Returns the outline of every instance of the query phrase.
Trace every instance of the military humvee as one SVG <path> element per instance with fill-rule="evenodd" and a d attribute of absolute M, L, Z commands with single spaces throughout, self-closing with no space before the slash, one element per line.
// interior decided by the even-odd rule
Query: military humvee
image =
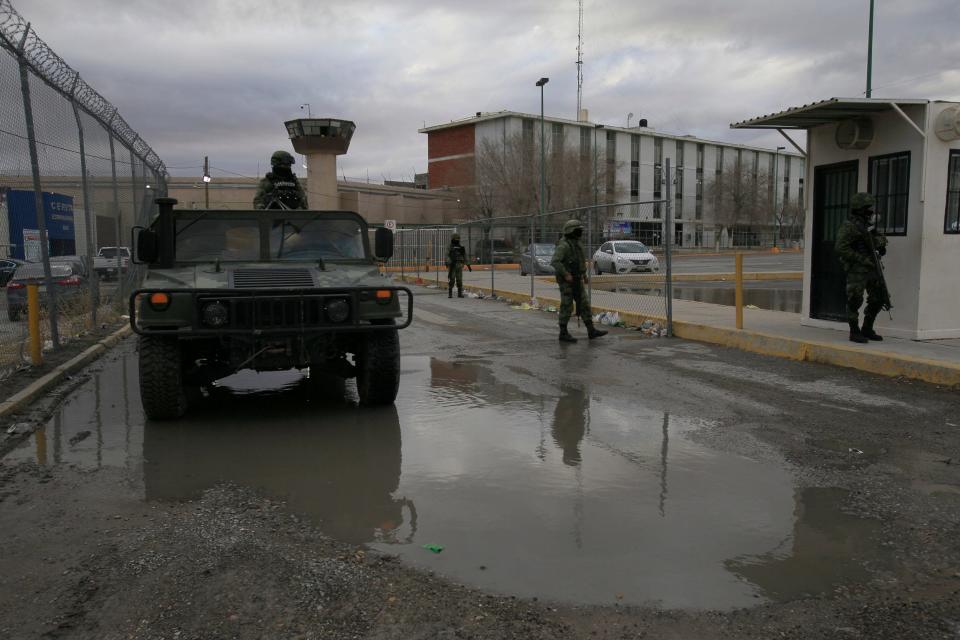
<path fill-rule="evenodd" d="M 400 365 L 398 330 L 409 326 L 412 316 L 412 293 L 405 287 L 389 286 L 379 274 L 376 261 L 390 259 L 393 247 L 392 231 L 376 229 L 374 252 L 370 251 L 368 225 L 357 213 L 338 211 L 271 210 L 245 211 L 174 210 L 176 199 L 158 198 L 159 214 L 149 228 L 135 228 L 136 263 L 149 265 L 143 285 L 130 296 L 130 323 L 139 337 L 140 390 L 144 411 L 149 419 L 173 419 L 184 415 L 190 402 L 202 396 L 201 388 L 244 368 L 263 371 L 309 368 L 312 385 L 355 376 L 360 403 L 368 405 L 391 404 L 395 399 L 399 385 Z"/>

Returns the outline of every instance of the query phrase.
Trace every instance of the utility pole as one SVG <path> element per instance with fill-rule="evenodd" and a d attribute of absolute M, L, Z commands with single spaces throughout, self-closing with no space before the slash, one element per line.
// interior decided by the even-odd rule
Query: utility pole
<path fill-rule="evenodd" d="M 541 170 L 540 193 L 540 232 L 543 233 L 543 229 L 545 209 L 545 136 L 544 113 L 544 86 L 550 79 L 546 77 L 541 77 L 535 84 L 541 89 L 541 112 L 540 116 L 541 132 Z"/>
<path fill-rule="evenodd" d="M 873 43 L 874 19 L 874 0 L 870 0 L 869 9 L 869 23 L 868 44 L 867 67 L 866 89 L 865 96 L 867 98 L 872 98 L 872 65 Z"/>

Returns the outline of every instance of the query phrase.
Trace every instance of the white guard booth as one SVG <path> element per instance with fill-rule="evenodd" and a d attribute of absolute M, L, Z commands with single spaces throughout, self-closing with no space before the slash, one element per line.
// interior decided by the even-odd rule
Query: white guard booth
<path fill-rule="evenodd" d="M 892 318 L 884 311 L 876 318 L 879 333 L 917 340 L 960 338 L 960 104 L 922 99 L 832 98 L 733 124 L 731 128 L 776 129 L 800 152 L 804 152 L 786 130 L 806 129 L 807 137 L 806 188 L 802 324 L 848 330 L 845 321 L 845 276 L 833 249 L 837 232 L 848 213 L 850 197 L 858 191 L 870 192 L 877 199 L 878 226 L 888 237 L 888 250 L 883 262 L 893 305 Z"/>

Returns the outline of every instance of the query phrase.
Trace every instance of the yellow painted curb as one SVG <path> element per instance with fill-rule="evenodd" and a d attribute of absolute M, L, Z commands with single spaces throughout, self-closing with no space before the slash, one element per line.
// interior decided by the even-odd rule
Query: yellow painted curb
<path fill-rule="evenodd" d="M 49 373 L 7 399 L 0 403 L 0 418 L 16 412 L 33 401 L 37 397 L 60 382 L 63 377 L 93 361 L 99 357 L 118 342 L 132 332 L 130 325 L 126 324 L 118 330 L 65 363 L 58 366 Z"/>

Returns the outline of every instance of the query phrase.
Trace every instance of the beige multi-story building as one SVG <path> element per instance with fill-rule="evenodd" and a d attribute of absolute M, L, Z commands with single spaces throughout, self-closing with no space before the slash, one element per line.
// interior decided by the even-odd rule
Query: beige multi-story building
<path fill-rule="evenodd" d="M 598 202 L 607 203 L 661 201 L 666 195 L 666 163 L 671 165 L 671 193 L 676 243 L 689 246 L 711 246 L 718 241 L 717 228 L 729 226 L 728 241 L 737 229 L 742 237 L 758 238 L 760 228 L 769 234 L 784 221 L 783 211 L 802 211 L 805 169 L 803 155 L 782 148 L 771 149 L 734 144 L 660 132 L 646 126 L 645 119 L 638 122 L 644 126 L 620 127 L 588 122 L 585 112 L 581 121 L 544 117 L 545 152 L 548 158 L 560 148 L 581 161 L 580 172 L 596 172 L 599 164 Z M 487 113 L 478 112 L 475 116 L 421 129 L 428 137 L 428 188 L 449 188 L 469 192 L 477 188 L 482 155 L 496 148 L 509 155 L 511 145 L 520 145 L 525 156 L 519 170 L 539 171 L 540 116 L 510 111 Z M 620 221 L 619 228 L 631 227 L 632 234 L 642 238 L 662 232 L 664 205 L 613 207 L 609 217 Z M 751 212 L 731 211 L 740 207 L 731 192 L 752 187 L 756 194 Z M 540 187 L 535 174 L 526 191 L 537 193 Z M 494 215 L 526 214 L 532 212 L 500 209 Z M 568 207 L 550 201 L 548 193 L 547 211 Z M 594 202 L 592 193 L 578 205 L 588 206 Z M 713 185 L 726 181 L 724 188 Z M 736 175 L 737 186 L 730 184 Z"/>

